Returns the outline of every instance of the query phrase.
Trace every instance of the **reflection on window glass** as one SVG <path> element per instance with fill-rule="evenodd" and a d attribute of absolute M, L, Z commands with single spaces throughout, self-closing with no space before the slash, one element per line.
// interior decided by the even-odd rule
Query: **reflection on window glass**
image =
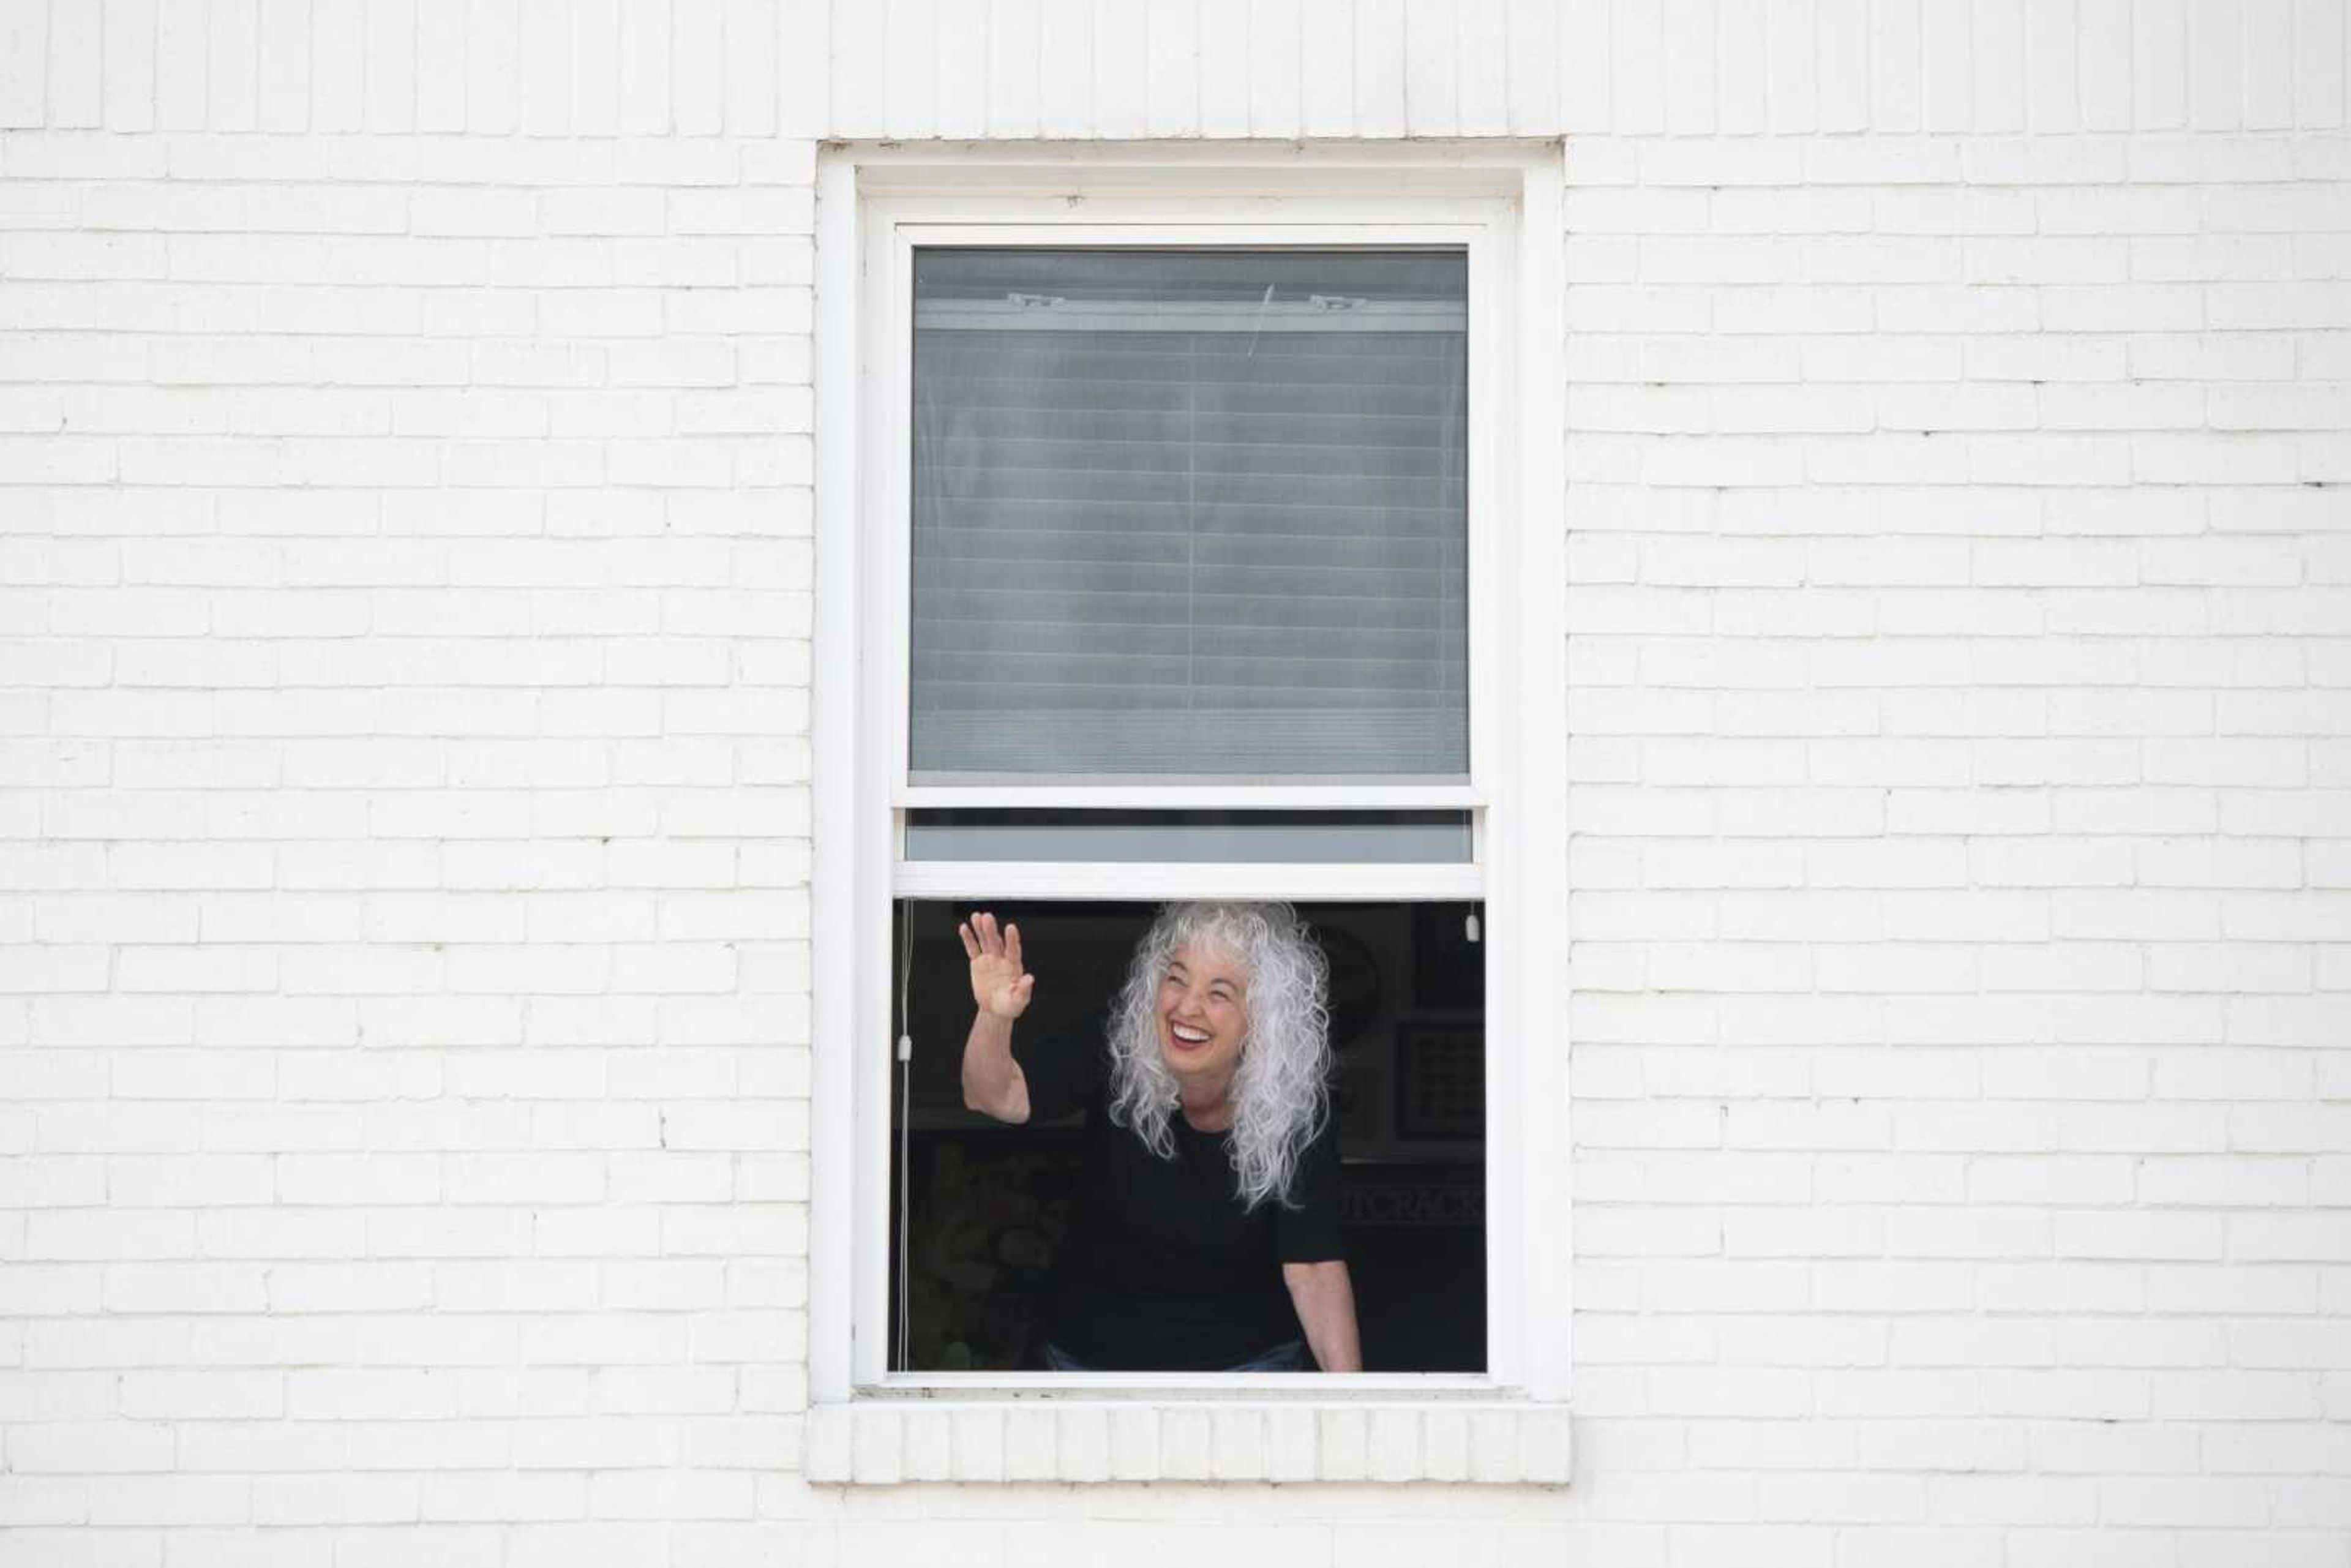
<path fill-rule="evenodd" d="M 915 256 L 911 770 L 917 782 L 1017 778 L 1439 778 L 1467 775 L 1466 258 L 1456 251 L 1096 251 L 925 249 Z"/>

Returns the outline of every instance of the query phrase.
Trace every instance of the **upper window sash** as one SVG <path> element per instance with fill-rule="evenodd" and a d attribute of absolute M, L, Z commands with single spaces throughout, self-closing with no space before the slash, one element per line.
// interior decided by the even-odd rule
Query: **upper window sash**
<path fill-rule="evenodd" d="M 1379 779 L 1458 782 L 1468 779 L 1467 256 L 1462 246 L 930 246 L 914 250 L 910 779 L 925 783 Z"/>
<path fill-rule="evenodd" d="M 1489 608 L 1499 598 L 1492 564 L 1498 520 L 1500 413 L 1509 397 L 1501 226 L 1507 215 L 1490 200 L 1414 201 L 1400 205 L 1422 214 L 1409 221 L 1184 221 L 1144 212 L 1133 221 L 1006 223 L 1000 202 L 977 204 L 998 216 L 990 222 L 937 222 L 940 203 L 923 199 L 914 222 L 889 198 L 868 202 L 865 278 L 880 284 L 881 308 L 867 319 L 866 471 L 882 479 L 868 516 L 883 547 L 866 558 L 880 577 L 867 599 L 888 617 L 867 641 L 862 699 L 869 716 L 882 716 L 869 756 L 886 768 L 890 805 L 895 808 L 1038 804 L 1103 806 L 1286 804 L 1398 808 L 1484 803 L 1493 766 L 1492 715 L 1499 633 Z M 928 248 L 1290 248 L 1314 250 L 1433 247 L 1459 250 L 1468 259 L 1467 469 L 1468 777 L 1462 779 L 1358 776 L 1341 780 L 1054 778 L 916 782 L 910 768 L 914 252 Z"/>

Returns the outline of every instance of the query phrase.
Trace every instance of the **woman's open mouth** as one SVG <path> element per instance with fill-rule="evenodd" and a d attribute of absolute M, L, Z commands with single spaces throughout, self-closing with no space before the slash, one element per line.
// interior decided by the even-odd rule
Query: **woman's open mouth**
<path fill-rule="evenodd" d="M 1171 1039 L 1180 1049 L 1190 1050 L 1199 1049 L 1210 1042 L 1212 1037 L 1210 1033 L 1170 1021 L 1169 1031 Z"/>

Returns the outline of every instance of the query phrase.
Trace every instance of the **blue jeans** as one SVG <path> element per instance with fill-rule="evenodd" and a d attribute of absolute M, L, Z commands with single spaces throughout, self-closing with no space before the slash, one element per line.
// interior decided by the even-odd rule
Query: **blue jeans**
<path fill-rule="evenodd" d="M 1283 1373 L 1302 1371 L 1305 1364 L 1305 1350 L 1301 1341 L 1290 1340 L 1275 1345 L 1225 1370 L 1238 1373 Z M 1071 1372 L 1099 1370 L 1081 1362 L 1050 1341 L 1042 1348 L 1048 1369 L 1059 1372 Z"/>

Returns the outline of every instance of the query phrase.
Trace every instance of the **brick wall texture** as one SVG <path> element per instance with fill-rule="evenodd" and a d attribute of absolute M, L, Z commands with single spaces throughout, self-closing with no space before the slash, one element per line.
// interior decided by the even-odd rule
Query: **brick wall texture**
<path fill-rule="evenodd" d="M 1593 4 L 1124 0 L 0 0 L 0 1563 L 9 1568 L 535 1568 L 541 1564 L 1608 1563 L 1613 1568 L 2351 1568 L 2351 167 L 2341 0 L 1635 0 Z M 1568 489 L 1521 524 L 1568 528 L 1576 1289 L 1576 1479 L 1570 1488 L 810 1488 L 798 1475 L 807 1386 L 812 170 L 818 137 L 1370 138 L 1566 134 Z"/>

